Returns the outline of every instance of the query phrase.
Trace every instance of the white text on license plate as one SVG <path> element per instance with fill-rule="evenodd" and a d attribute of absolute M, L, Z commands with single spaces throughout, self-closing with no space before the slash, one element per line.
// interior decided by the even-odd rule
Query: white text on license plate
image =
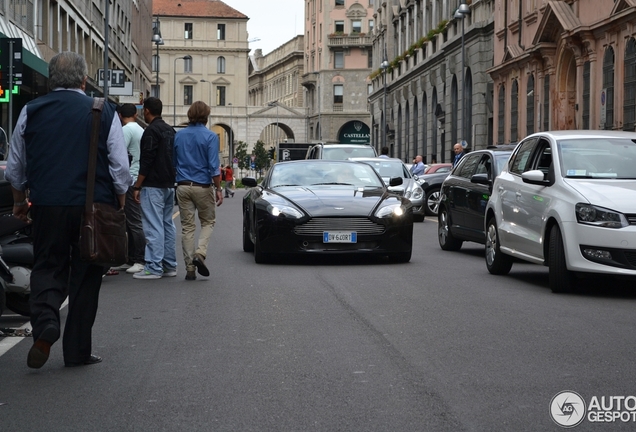
<path fill-rule="evenodd" d="M 323 243 L 357 243 L 357 232 L 342 232 L 336 231 L 338 232 L 323 232 Z"/>

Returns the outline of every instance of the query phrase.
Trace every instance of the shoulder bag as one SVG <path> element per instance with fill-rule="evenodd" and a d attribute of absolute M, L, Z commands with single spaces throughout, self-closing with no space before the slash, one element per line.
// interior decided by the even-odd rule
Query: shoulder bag
<path fill-rule="evenodd" d="M 124 209 L 116 209 L 113 205 L 106 203 L 93 203 L 96 174 L 97 154 L 101 116 L 104 103 L 104 98 L 94 98 L 92 110 L 93 114 L 88 169 L 86 202 L 80 234 L 80 256 L 82 260 L 87 261 L 93 264 L 111 267 L 125 264 L 128 259 L 128 242 L 126 228 L 126 219 Z"/>

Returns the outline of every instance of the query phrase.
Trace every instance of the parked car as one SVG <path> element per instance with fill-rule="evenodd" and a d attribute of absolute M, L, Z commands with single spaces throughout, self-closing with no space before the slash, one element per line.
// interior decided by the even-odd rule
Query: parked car
<path fill-rule="evenodd" d="M 433 164 L 428 167 L 424 174 L 417 177 L 418 181 L 424 190 L 425 196 L 425 211 L 428 216 L 437 216 L 438 211 L 441 185 L 449 174 L 452 168 L 452 163 L 441 163 L 439 164 Z"/>
<path fill-rule="evenodd" d="M 378 156 L 374 147 L 366 144 L 337 144 L 319 143 L 307 149 L 306 159 L 319 159 L 342 160 L 357 157 L 376 157 Z"/>
<path fill-rule="evenodd" d="M 485 244 L 484 220 L 486 205 L 492 192 L 492 187 L 495 177 L 500 173 L 510 157 L 515 145 L 490 146 L 488 149 L 471 152 L 463 157 L 442 184 L 438 214 L 438 239 L 440 247 L 444 250 L 459 250 L 465 240 Z"/>
<path fill-rule="evenodd" d="M 277 163 L 273 166 L 259 185 L 254 178 L 242 178 L 243 185 L 250 187 L 243 199 L 243 251 L 254 252 L 255 262 L 260 263 L 285 255 L 345 254 L 367 254 L 388 256 L 393 262 L 407 262 L 411 259 L 413 228 L 412 206 L 409 199 L 389 192 L 382 179 L 370 165 L 360 162 L 324 160 L 301 160 Z M 400 177 L 393 177 L 389 183 L 390 187 L 398 186 L 404 180 Z"/>
<path fill-rule="evenodd" d="M 425 216 L 424 207 L 423 191 L 405 165 L 400 159 L 394 158 L 353 158 L 349 160 L 364 162 L 372 166 L 380 175 L 388 187 L 391 178 L 400 177 L 404 180 L 400 186 L 389 187 L 390 191 L 409 199 L 413 207 L 413 213 L 414 221 L 422 222 Z"/>
<path fill-rule="evenodd" d="M 508 163 L 494 182 L 492 195 L 486 207 L 486 265 L 490 273 L 499 275 L 508 274 L 515 258 L 547 266 L 549 270 L 549 285 L 553 292 L 569 292 L 576 289 L 576 274 L 591 273 L 632 277 L 636 276 L 636 235 L 636 133 L 609 131 L 558 131 L 533 134 L 522 141 L 513 152 Z"/>

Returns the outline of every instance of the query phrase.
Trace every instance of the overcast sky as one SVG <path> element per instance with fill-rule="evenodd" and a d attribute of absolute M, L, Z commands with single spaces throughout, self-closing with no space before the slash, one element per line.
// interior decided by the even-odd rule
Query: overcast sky
<path fill-rule="evenodd" d="M 304 0 L 222 0 L 228 5 L 248 17 L 247 28 L 249 39 L 259 38 L 261 40 L 250 43 L 251 53 L 256 49 L 262 49 L 263 54 L 269 53 L 298 35 L 302 35 L 304 31 Z"/>

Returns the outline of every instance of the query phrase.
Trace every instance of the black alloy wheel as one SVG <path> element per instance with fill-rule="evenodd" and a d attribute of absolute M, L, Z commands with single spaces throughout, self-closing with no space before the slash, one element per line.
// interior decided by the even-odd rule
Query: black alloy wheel
<path fill-rule="evenodd" d="M 448 213 L 445 207 L 441 206 L 438 213 L 438 238 L 439 244 L 442 250 L 449 251 L 457 251 L 461 249 L 463 241 L 458 239 L 454 237 L 450 230 L 450 218 Z"/>

